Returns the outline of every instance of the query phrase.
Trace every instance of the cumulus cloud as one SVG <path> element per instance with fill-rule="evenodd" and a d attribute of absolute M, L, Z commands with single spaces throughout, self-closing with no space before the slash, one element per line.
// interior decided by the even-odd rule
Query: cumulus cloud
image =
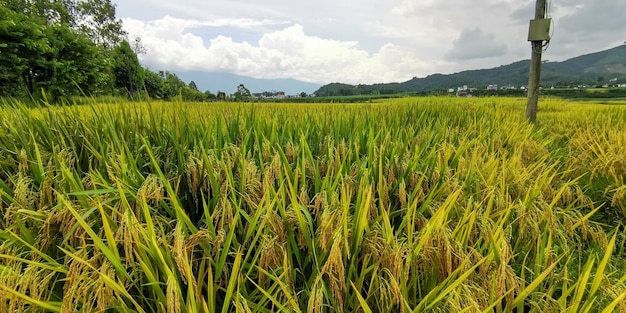
<path fill-rule="evenodd" d="M 118 16 L 124 17 L 125 28 L 132 38 L 139 36 L 149 52 L 141 57 L 144 63 L 154 68 L 176 70 L 222 71 L 262 78 L 292 78 L 319 83 L 338 81 L 353 83 L 400 81 L 433 73 L 448 73 L 470 69 L 492 67 L 527 59 L 530 55 L 530 46 L 527 40 L 528 22 L 534 15 L 535 0 L 420 0 L 346 0 L 338 2 L 331 0 L 302 0 L 296 3 L 285 0 L 252 1 L 152 0 L 114 1 L 118 4 Z M 545 57 L 551 60 L 560 60 L 613 47 L 626 41 L 626 22 L 621 13 L 626 11 L 626 1 L 571 0 L 567 1 L 551 1 L 551 12 L 554 23 L 554 35 Z"/>
<path fill-rule="evenodd" d="M 349 83 L 369 83 L 399 81 L 410 79 L 421 68 L 429 65 L 416 58 L 410 49 L 392 44 L 386 44 L 373 54 L 360 48 L 358 42 L 332 40 L 306 34 L 303 26 L 296 24 L 263 34 L 257 43 L 238 42 L 227 36 L 220 35 L 206 42 L 202 37 L 193 34 L 192 29 L 202 27 L 243 27 L 235 21 L 209 22 L 183 20 L 169 17 L 150 22 L 144 22 L 132 19 L 124 19 L 124 25 L 131 38 L 139 37 L 147 50 L 146 54 L 141 56 L 143 62 L 154 68 L 160 68 L 172 70 L 185 70 L 227 72 L 258 78 L 292 78 L 309 82 L 324 83 L 339 81 Z M 246 20 L 247 25 L 266 24 L 274 22 Z"/>
<path fill-rule="evenodd" d="M 470 28 L 462 31 L 458 39 L 453 42 L 453 47 L 445 55 L 446 58 L 450 60 L 468 60 L 485 58 L 503 56 L 507 51 L 507 46 L 496 41 L 495 36 L 491 34 L 484 33 L 480 28 Z"/>

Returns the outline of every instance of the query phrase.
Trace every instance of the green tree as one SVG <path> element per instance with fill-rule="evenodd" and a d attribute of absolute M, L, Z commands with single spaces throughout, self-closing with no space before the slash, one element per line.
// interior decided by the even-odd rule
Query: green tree
<path fill-rule="evenodd" d="M 193 90 L 197 91 L 199 90 L 195 82 L 192 80 L 189 84 L 189 88 Z"/>
<path fill-rule="evenodd" d="M 17 13 L 24 14 L 32 18 L 41 19 L 46 25 L 55 25 L 64 24 L 70 26 L 75 26 L 74 7 L 74 1 L 68 0 L 0 0 L 0 6 L 4 7 Z"/>
<path fill-rule="evenodd" d="M 165 95 L 165 84 L 163 78 L 157 73 L 153 72 L 146 68 L 144 68 L 144 86 L 148 94 L 151 98 L 158 99 L 164 99 Z"/>
<path fill-rule="evenodd" d="M 175 74 L 167 71 L 161 74 L 164 79 L 165 98 L 169 99 L 173 99 L 177 97 L 182 93 L 182 89 L 188 86 Z"/>
<path fill-rule="evenodd" d="M 234 93 L 235 101 L 250 101 L 251 99 L 251 94 L 249 90 L 242 84 L 241 84 L 237 86 L 237 91 Z"/>
<path fill-rule="evenodd" d="M 208 101 L 213 101 L 217 100 L 217 96 L 214 94 L 213 94 L 208 90 L 204 92 L 205 96 Z"/>
<path fill-rule="evenodd" d="M 207 100 L 205 94 L 197 90 L 194 90 L 188 87 L 183 87 L 181 90 L 182 99 L 185 101 L 200 102 L 206 101 Z"/>
<path fill-rule="evenodd" d="M 43 55 L 53 52 L 46 36 L 46 25 L 42 24 L 42 21 L 22 13 L 13 11 L 6 7 L 0 6 L 0 40 L 0 94 L 7 96 L 23 96 L 33 93 L 36 85 L 45 70 L 48 62 Z"/>
<path fill-rule="evenodd" d="M 86 34 L 98 45 L 108 50 L 112 49 L 122 43 L 127 34 L 123 29 L 121 21 L 116 18 L 116 5 L 109 0 L 83 0 L 75 3 L 74 8 L 76 23 L 78 28 L 82 33 Z"/>
<path fill-rule="evenodd" d="M 115 18 L 115 5 L 109 0 L 0 0 L 0 95 L 25 98 L 35 96 L 41 88 L 45 89 L 52 99 L 67 97 L 81 93 L 92 94 L 103 92 L 110 93 L 114 91 L 114 87 L 124 88 L 132 95 L 143 85 L 142 79 L 144 72 L 139 70 L 137 57 L 127 52 L 126 47 L 120 46 L 121 40 L 125 35 L 120 21 Z M 119 47 L 115 53 L 110 50 Z"/>
<path fill-rule="evenodd" d="M 138 89 L 144 85 L 144 76 L 143 78 L 144 71 L 138 60 L 137 56 L 131 48 L 127 40 L 123 40 L 112 52 L 113 72 L 114 84 L 116 88 L 122 88 L 133 98 Z"/>
<path fill-rule="evenodd" d="M 52 48 L 44 57 L 48 60 L 42 75 L 38 77 L 41 81 L 38 86 L 47 90 L 54 100 L 75 95 L 82 93 L 89 95 L 93 94 L 101 83 L 107 80 L 108 76 L 105 71 L 105 60 L 101 50 L 86 36 L 82 34 L 77 34 L 65 25 L 61 25 L 48 28 L 47 32 L 47 36 Z"/>

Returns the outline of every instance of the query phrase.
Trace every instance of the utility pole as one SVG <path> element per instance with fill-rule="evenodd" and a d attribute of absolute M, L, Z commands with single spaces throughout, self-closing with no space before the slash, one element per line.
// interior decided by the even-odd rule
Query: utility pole
<path fill-rule="evenodd" d="M 539 86 L 542 60 L 543 41 L 549 40 L 550 19 L 545 19 L 546 11 L 546 0 L 536 0 L 535 20 L 531 20 L 528 40 L 532 42 L 532 53 L 529 77 L 528 92 L 528 99 L 526 111 L 526 117 L 531 123 L 535 123 L 538 109 Z"/>

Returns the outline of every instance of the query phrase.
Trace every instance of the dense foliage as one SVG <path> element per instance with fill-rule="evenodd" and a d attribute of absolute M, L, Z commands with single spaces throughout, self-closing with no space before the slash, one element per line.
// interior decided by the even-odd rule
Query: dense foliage
<path fill-rule="evenodd" d="M 523 117 L 524 99 L 493 99 L 411 98 L 364 104 L 275 104 L 125 103 L 53 108 L 3 107 L 0 114 L 0 312 L 64 311 L 181 312 L 461 312 L 613 312 L 626 310 L 626 237 L 623 230 L 626 214 L 626 107 L 574 104 L 556 100 L 542 101 L 538 125 L 529 125 Z"/>
<path fill-rule="evenodd" d="M 135 98 L 173 99 L 181 96 L 187 101 L 203 101 L 215 98 L 210 92 L 203 93 L 184 83 L 172 73 L 156 74 L 139 64 L 136 53 L 128 42 L 120 20 L 115 18 L 115 5 L 109 0 L 90 0 L 86 1 L 72 0 L 0 0 L 0 97 L 9 97 L 23 99 L 39 99 L 46 96 L 49 101 L 55 102 L 68 101 L 77 96 L 121 96 Z M 139 45 L 136 50 L 142 50 Z"/>

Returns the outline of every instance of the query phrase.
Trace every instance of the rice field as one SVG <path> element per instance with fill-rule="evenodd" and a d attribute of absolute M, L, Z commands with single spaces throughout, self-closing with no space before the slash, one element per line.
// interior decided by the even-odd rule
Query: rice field
<path fill-rule="evenodd" d="M 545 99 L 540 102 L 539 125 L 529 125 L 524 118 L 525 99 L 408 98 L 361 104 L 145 103 L 104 103 L 80 106 L 29 108 L 18 103 L 0 106 L 0 312 L 542 312 L 626 312 L 626 107 Z"/>

